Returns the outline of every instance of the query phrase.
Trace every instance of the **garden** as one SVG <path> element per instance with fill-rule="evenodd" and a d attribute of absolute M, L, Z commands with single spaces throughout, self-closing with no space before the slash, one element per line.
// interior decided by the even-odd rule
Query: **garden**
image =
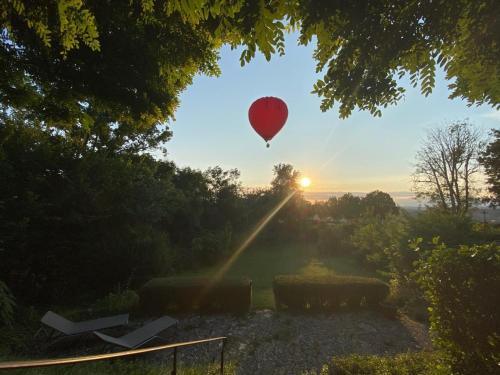
<path fill-rule="evenodd" d="M 500 371 L 500 233 L 497 208 L 500 203 L 500 6 L 498 1 L 353 1 L 133 0 L 122 2 L 96 0 L 0 1 L 0 371 L 16 374 L 153 374 L 442 375 L 497 375 Z"/>

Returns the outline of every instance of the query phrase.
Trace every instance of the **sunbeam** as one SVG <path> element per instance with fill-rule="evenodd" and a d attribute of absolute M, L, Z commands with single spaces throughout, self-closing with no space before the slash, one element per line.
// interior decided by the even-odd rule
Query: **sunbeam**
<path fill-rule="evenodd" d="M 294 190 L 280 202 L 268 213 L 261 219 L 252 232 L 240 246 L 236 250 L 231 256 L 217 272 L 213 277 L 211 281 L 201 290 L 198 299 L 199 302 L 213 286 L 218 281 L 223 278 L 223 277 L 232 265 L 257 236 L 266 226 L 270 221 L 291 198 L 295 195 L 296 191 Z"/>

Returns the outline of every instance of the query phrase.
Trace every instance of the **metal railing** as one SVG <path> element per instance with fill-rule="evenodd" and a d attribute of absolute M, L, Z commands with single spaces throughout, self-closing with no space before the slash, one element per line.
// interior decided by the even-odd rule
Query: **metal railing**
<path fill-rule="evenodd" d="M 148 353 L 161 351 L 169 349 L 173 349 L 173 362 L 172 375 L 177 375 L 177 348 L 192 346 L 215 341 L 222 341 L 220 360 L 220 374 L 224 375 L 224 348 L 227 337 L 216 337 L 212 338 L 164 345 L 139 349 L 103 354 L 85 356 L 54 359 L 47 359 L 23 361 L 0 362 L 0 370 L 8 370 L 45 367 L 67 365 L 98 361 L 133 356 Z"/>

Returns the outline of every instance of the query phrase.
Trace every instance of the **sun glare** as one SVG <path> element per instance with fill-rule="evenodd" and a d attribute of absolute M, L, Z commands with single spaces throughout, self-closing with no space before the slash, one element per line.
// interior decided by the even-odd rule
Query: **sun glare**
<path fill-rule="evenodd" d="M 311 185 L 311 181 L 310 178 L 306 177 L 303 177 L 300 181 L 300 183 L 301 187 L 306 188 L 310 186 Z"/>

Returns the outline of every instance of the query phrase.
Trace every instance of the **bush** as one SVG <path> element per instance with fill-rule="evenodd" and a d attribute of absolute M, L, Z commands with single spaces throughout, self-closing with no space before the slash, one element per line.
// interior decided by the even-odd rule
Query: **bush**
<path fill-rule="evenodd" d="M 40 328 L 40 322 L 41 314 L 34 308 L 17 304 L 15 308 L 15 315 L 11 325 L 0 326 L 0 356 L 3 354 L 9 357 L 20 354 L 29 356 L 34 355 L 39 355 L 40 353 L 39 341 L 34 339 L 35 334 Z"/>
<path fill-rule="evenodd" d="M 353 308 L 363 306 L 376 306 L 387 297 L 390 288 L 384 283 L 378 279 L 370 278 L 347 276 L 311 276 L 289 275 L 281 275 L 274 278 L 273 287 L 276 304 L 277 309 L 302 310 L 333 310 L 339 307 L 344 306 Z"/>
<path fill-rule="evenodd" d="M 454 374 L 493 374 L 499 372 L 500 352 L 500 245 L 462 246 L 458 248 L 448 248 L 442 244 L 435 246 L 430 256 L 420 263 L 418 274 L 420 283 L 430 304 L 430 320 L 436 346 L 440 347 L 448 354 Z"/>
<path fill-rule="evenodd" d="M 451 373 L 445 367 L 441 365 L 438 356 L 439 353 L 432 353 L 422 352 L 420 353 L 410 353 L 393 356 L 356 355 L 356 354 L 344 357 L 333 357 L 331 364 L 323 366 L 320 372 L 309 372 L 303 375 L 387 375 L 399 375 L 403 374 L 422 375 L 446 375 Z"/>
<path fill-rule="evenodd" d="M 12 324 L 14 316 L 14 311 L 15 303 L 14 298 L 11 293 L 7 285 L 0 280 L 0 326 L 9 326 Z"/>
<path fill-rule="evenodd" d="M 446 211 L 434 208 L 429 208 L 410 218 L 410 238 L 422 237 L 425 242 L 430 242 L 434 237 L 439 236 L 441 240 L 451 246 L 456 246 L 464 244 L 470 244 L 472 239 L 474 239 L 473 230 L 473 224 L 471 216 L 454 214 Z"/>
<path fill-rule="evenodd" d="M 205 230 L 201 232 L 199 236 L 194 238 L 191 243 L 191 253 L 188 261 L 191 265 L 195 262 L 202 266 L 209 266 L 214 264 L 222 258 L 227 253 L 230 246 L 232 235 L 232 230 L 230 225 L 226 225 L 222 230 L 212 231 Z"/>
<path fill-rule="evenodd" d="M 476 222 L 472 226 L 473 237 L 476 242 L 473 244 L 480 244 L 489 243 L 500 240 L 500 225 L 491 224 L 487 223 L 481 223 Z"/>
<path fill-rule="evenodd" d="M 159 173 L 170 166 L 167 162 L 158 162 L 148 155 L 116 154 L 88 150 L 80 156 L 65 137 L 43 133 L 39 128 L 27 125 L 16 127 L 0 127 L 0 248 L 0 274 L 20 304 L 37 305 L 80 302 L 83 296 L 95 297 L 103 294 L 115 285 L 129 279 L 135 268 L 149 276 L 163 272 L 170 252 L 169 236 L 165 231 L 172 213 L 177 192 L 171 181 L 174 171 Z M 110 263 L 115 267 L 109 272 Z"/>
<path fill-rule="evenodd" d="M 414 277 L 416 268 L 417 261 L 425 259 L 427 252 L 425 249 L 428 245 L 424 242 L 422 238 L 418 238 L 408 241 L 407 246 L 396 246 L 388 248 L 385 252 L 389 260 L 391 275 L 390 285 L 391 289 L 389 300 L 398 306 L 403 313 L 418 321 L 428 321 L 428 304 L 424 297 L 422 289 Z"/>
<path fill-rule="evenodd" d="M 350 238 L 355 228 L 354 224 L 346 223 L 339 223 L 341 224 L 320 225 L 317 230 L 317 244 L 320 254 L 327 256 L 351 255 L 353 250 Z"/>
<path fill-rule="evenodd" d="M 138 307 L 139 303 L 139 298 L 138 294 L 134 290 L 126 289 L 115 293 L 112 292 L 97 301 L 94 305 L 94 310 L 111 314 L 127 313 L 134 310 Z"/>
<path fill-rule="evenodd" d="M 355 249 L 354 253 L 361 258 L 364 263 L 378 270 L 387 271 L 389 268 L 389 258 L 387 254 L 388 249 L 399 247 L 408 236 L 408 224 L 406 218 L 401 215 L 388 215 L 383 220 L 379 218 L 366 218 L 363 224 L 355 231 L 351 237 L 351 241 Z"/>
<path fill-rule="evenodd" d="M 165 312 L 190 312 L 194 311 L 211 312 L 226 312 L 243 313 L 248 311 L 251 305 L 252 289 L 252 281 L 246 278 L 229 278 L 220 280 L 215 283 L 212 279 L 206 278 L 200 278 L 173 277 L 169 278 L 160 278 L 152 279 L 142 287 L 139 293 L 141 309 L 146 313 L 151 314 L 161 314 Z"/>

